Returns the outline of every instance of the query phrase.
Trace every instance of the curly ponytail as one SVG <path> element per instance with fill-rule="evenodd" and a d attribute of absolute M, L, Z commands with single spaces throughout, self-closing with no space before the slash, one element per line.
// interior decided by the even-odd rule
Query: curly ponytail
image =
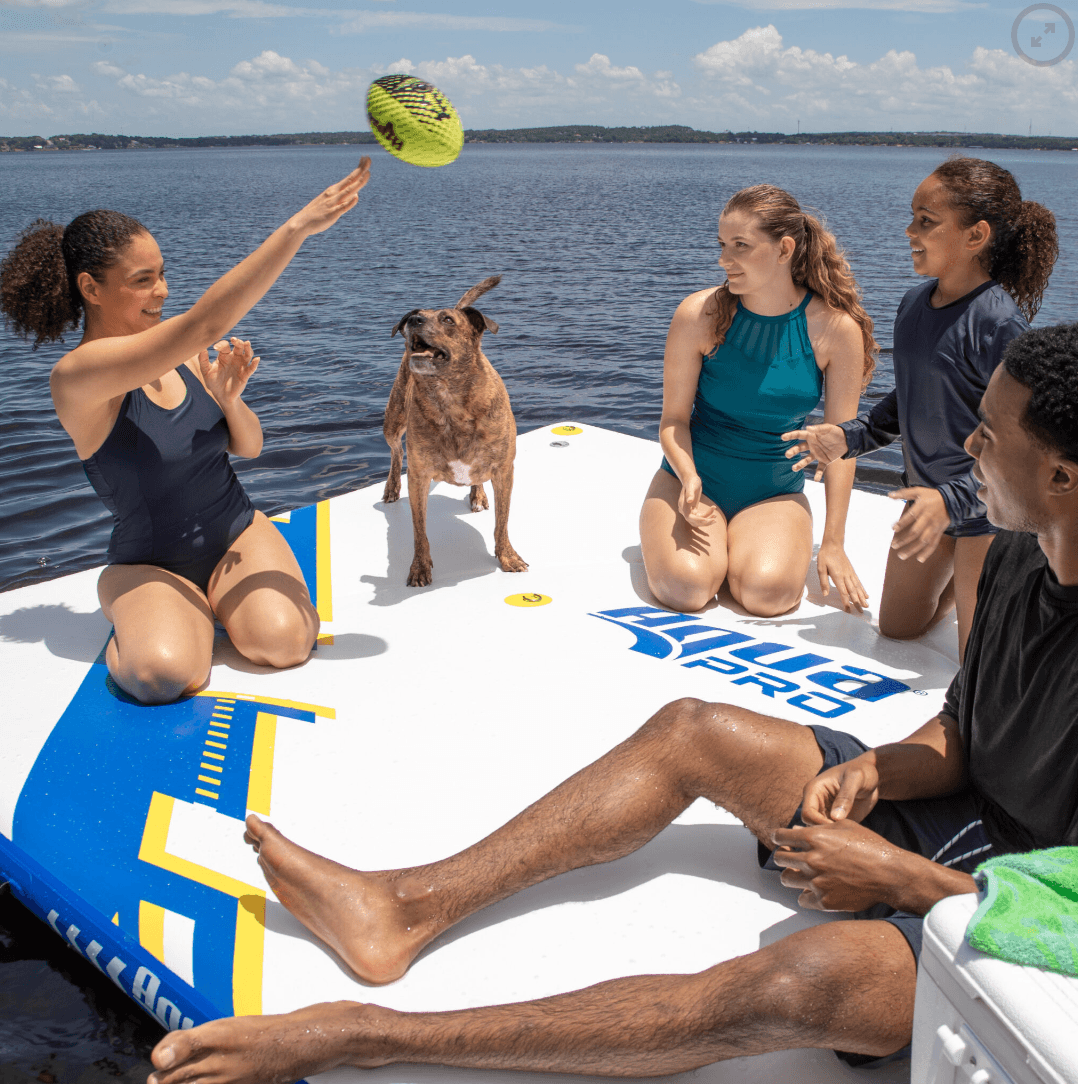
<path fill-rule="evenodd" d="M 63 341 L 64 332 L 78 327 L 84 308 L 83 298 L 77 284 L 78 275 L 84 271 L 97 280 L 115 263 L 133 236 L 149 232 L 134 218 L 110 210 L 96 210 L 79 215 L 65 228 L 47 219 L 38 219 L 22 232 L 0 266 L 0 308 L 7 324 L 24 337 L 35 335 L 33 350 L 44 342 Z"/>
<path fill-rule="evenodd" d="M 984 270 L 1008 292 L 1030 322 L 1040 307 L 1048 280 L 1059 252 L 1055 216 L 1040 203 L 1022 200 L 1018 184 L 1010 172 L 987 160 L 957 156 L 945 162 L 934 171 L 946 190 L 951 207 L 958 213 L 961 228 L 967 228 L 982 220 L 991 227 L 990 242 L 982 252 L 981 261 Z"/>
<path fill-rule="evenodd" d="M 759 228 L 776 243 L 787 235 L 796 242 L 790 271 L 795 284 L 807 288 L 829 306 L 852 317 L 861 329 L 863 344 L 862 389 L 867 386 L 875 367 L 879 349 L 873 334 L 873 322 L 861 304 L 861 294 L 848 263 L 832 235 L 818 218 L 803 212 L 796 199 L 787 192 L 773 185 L 761 184 L 737 191 L 725 205 L 722 212 L 743 211 L 753 215 Z M 729 292 L 728 283 L 722 283 L 713 296 L 716 309 L 715 333 L 717 342 L 721 345 L 736 312 L 737 297 Z"/>

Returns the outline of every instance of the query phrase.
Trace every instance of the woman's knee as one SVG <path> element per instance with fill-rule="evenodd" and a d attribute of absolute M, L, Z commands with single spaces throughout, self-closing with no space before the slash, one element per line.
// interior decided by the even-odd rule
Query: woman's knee
<path fill-rule="evenodd" d="M 271 607 L 263 615 L 245 614 L 241 620 L 229 622 L 228 630 L 235 646 L 244 656 L 253 662 L 282 669 L 299 665 L 308 658 L 315 642 L 320 625 L 320 620 L 314 608 L 308 604 L 304 606 L 283 605 Z"/>
<path fill-rule="evenodd" d="M 757 616 L 772 617 L 786 612 L 799 604 L 804 592 L 804 580 L 794 581 L 785 570 L 760 569 L 751 571 L 736 578 L 731 577 L 731 589 L 739 603 L 751 613 Z"/>
<path fill-rule="evenodd" d="M 210 658 L 199 658 L 197 652 L 171 649 L 165 645 L 144 645 L 134 652 L 110 651 L 107 656 L 110 672 L 122 689 L 143 704 L 159 704 L 170 703 L 200 687 L 207 679 L 210 667 Z"/>
<path fill-rule="evenodd" d="M 678 612 L 686 613 L 699 611 L 715 597 L 717 590 L 713 585 L 714 575 L 710 569 L 689 568 L 676 570 L 666 568 L 650 569 L 645 562 L 649 587 L 652 593 L 661 604 Z"/>

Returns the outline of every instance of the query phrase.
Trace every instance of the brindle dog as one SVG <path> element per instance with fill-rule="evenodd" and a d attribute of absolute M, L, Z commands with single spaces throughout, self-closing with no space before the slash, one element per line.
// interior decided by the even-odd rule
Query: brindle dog
<path fill-rule="evenodd" d="M 390 337 L 400 331 L 405 341 L 405 352 L 385 410 L 384 435 L 391 450 L 391 466 L 383 497 L 386 504 L 399 499 L 402 464 L 402 438 L 407 431 L 409 491 L 414 537 L 414 555 L 406 585 L 423 586 L 432 583 L 432 563 L 426 529 L 426 505 L 432 480 L 470 486 L 470 507 L 473 512 L 488 508 L 483 482 L 492 480 L 495 506 L 495 555 L 504 571 L 521 572 L 529 567 L 510 544 L 507 529 L 515 453 L 516 426 L 505 385 L 481 350 L 483 331 L 498 332 L 498 325 L 473 307 L 473 303 L 502 280 L 494 275 L 468 290 L 453 309 L 413 309 L 394 326 Z"/>

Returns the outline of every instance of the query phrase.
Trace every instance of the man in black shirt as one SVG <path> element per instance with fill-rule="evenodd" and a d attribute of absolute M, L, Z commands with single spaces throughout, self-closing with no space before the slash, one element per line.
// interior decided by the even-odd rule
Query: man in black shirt
<path fill-rule="evenodd" d="M 318 1005 L 283 1016 L 221 1020 L 165 1037 L 155 1050 L 152 1083 L 292 1080 L 342 1064 L 364 1067 L 403 1062 L 632 1076 L 674 1073 L 731 1057 L 801 1046 L 834 1048 L 871 1057 L 899 1051 L 910 1039 L 920 918 L 940 898 L 975 890 L 969 871 L 992 852 L 1078 843 L 1078 325 L 1027 332 L 1010 345 L 981 402 L 981 423 L 967 443 L 991 522 L 1004 528 L 987 557 L 966 658 L 940 713 L 902 742 L 868 750 L 847 735 L 773 719 L 734 707 L 684 699 L 664 707 L 634 735 L 470 849 L 427 867 L 371 874 L 353 871 L 305 851 L 252 815 L 247 830 L 271 886 L 284 905 L 371 984 L 399 978 L 422 948 L 467 914 L 558 873 L 624 856 L 650 839 L 701 795 L 743 819 L 805 907 L 860 912 L 866 921 L 822 924 L 696 974 L 629 977 L 534 1002 L 442 1013 L 405 1013 L 353 1002 Z"/>

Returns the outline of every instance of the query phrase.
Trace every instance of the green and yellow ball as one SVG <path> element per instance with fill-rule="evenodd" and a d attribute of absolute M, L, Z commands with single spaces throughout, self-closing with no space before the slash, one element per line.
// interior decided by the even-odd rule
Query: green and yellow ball
<path fill-rule="evenodd" d="M 391 74 L 375 80 L 369 88 L 367 100 L 368 119 L 373 133 L 384 148 L 404 161 L 417 166 L 436 167 L 448 164 L 457 158 L 463 145 L 464 135 L 461 120 L 449 100 L 431 84 L 409 75 Z"/>

